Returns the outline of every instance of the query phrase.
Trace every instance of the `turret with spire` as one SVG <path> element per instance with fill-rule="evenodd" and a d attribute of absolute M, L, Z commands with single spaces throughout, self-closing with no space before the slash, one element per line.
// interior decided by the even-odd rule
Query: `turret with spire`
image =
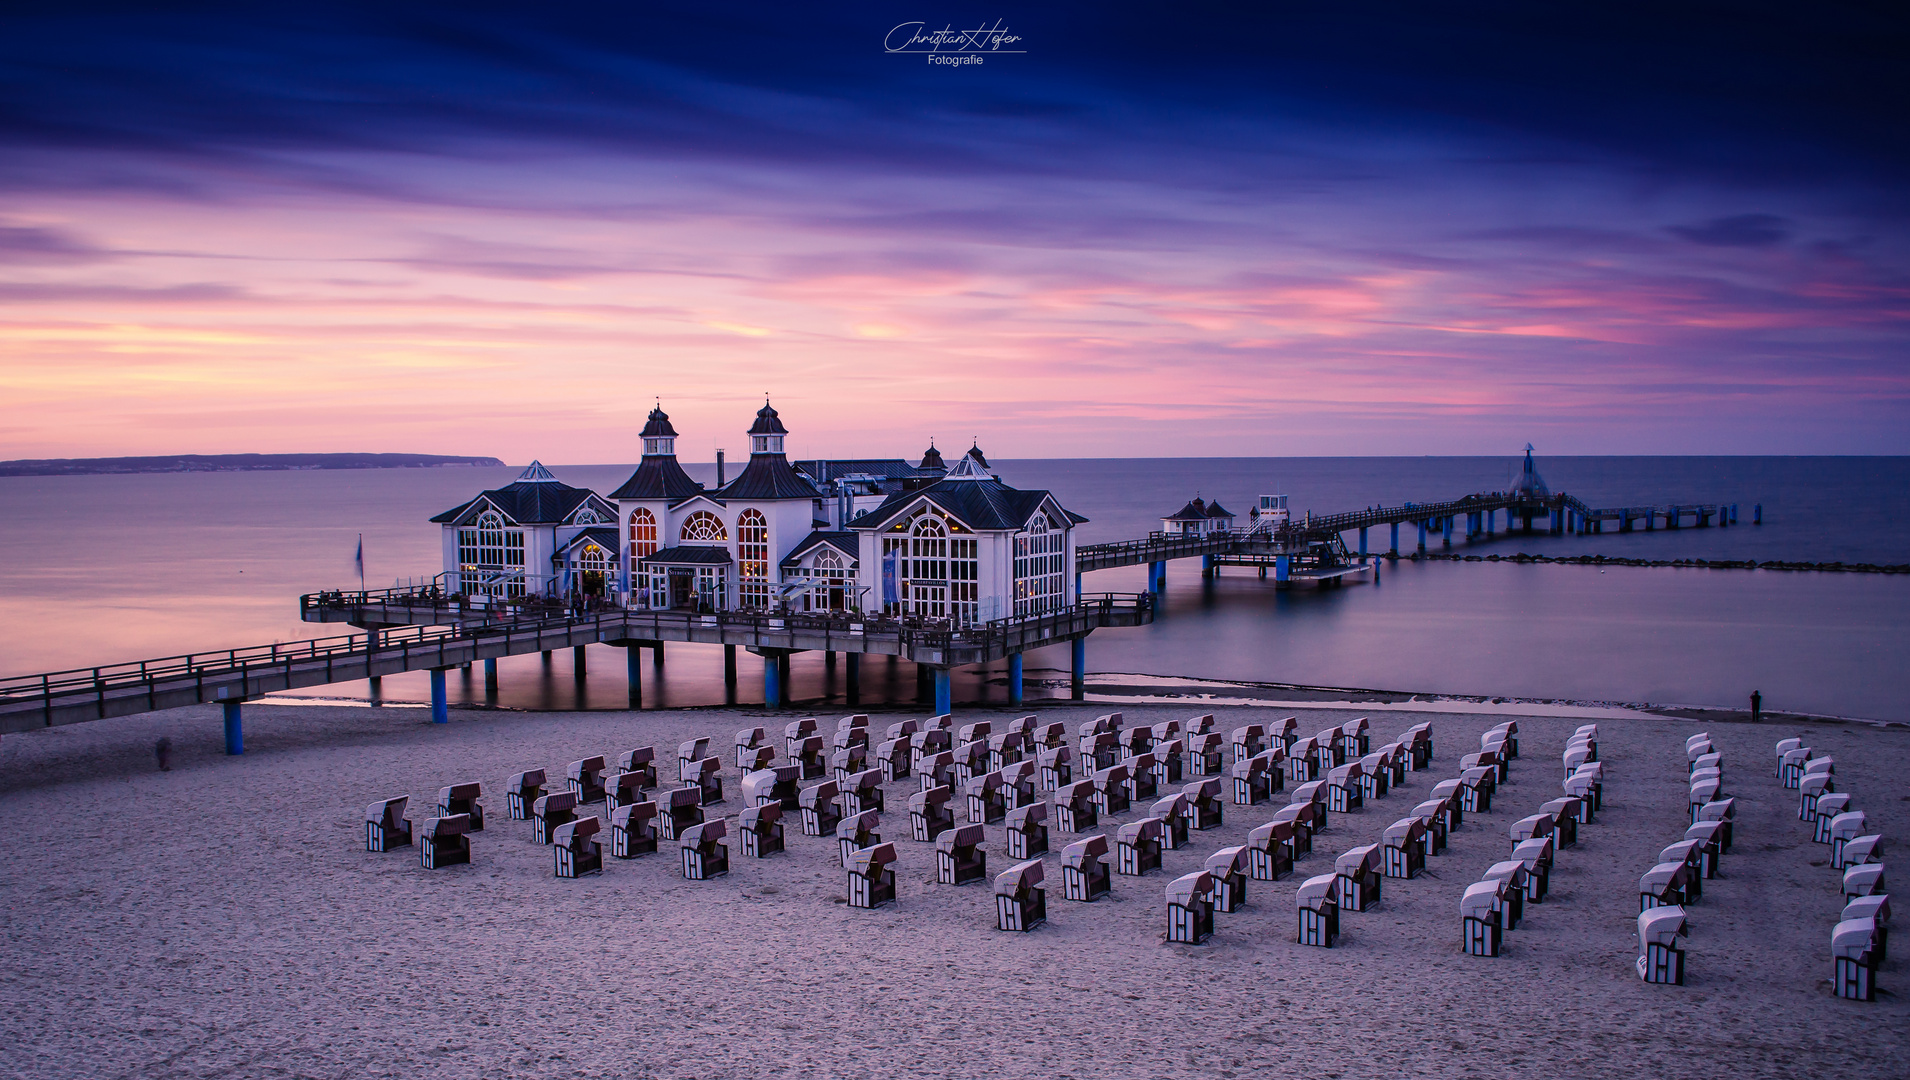
<path fill-rule="evenodd" d="M 822 493 L 816 485 L 795 470 L 785 457 L 784 442 L 787 431 L 767 397 L 747 433 L 750 440 L 751 452 L 749 463 L 743 472 L 716 493 L 718 497 L 728 499 L 818 499 Z"/>
<path fill-rule="evenodd" d="M 701 493 L 704 487 L 689 477 L 677 461 L 674 445 L 677 433 L 659 404 L 648 414 L 646 426 L 642 429 L 643 453 L 639 467 L 624 484 L 610 495 L 611 499 L 662 499 L 675 500 Z"/>

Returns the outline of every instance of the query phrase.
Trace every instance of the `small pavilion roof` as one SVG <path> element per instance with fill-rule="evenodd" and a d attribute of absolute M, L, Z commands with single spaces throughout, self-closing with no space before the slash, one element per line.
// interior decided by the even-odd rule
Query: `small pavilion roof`
<path fill-rule="evenodd" d="M 691 565 L 730 565 L 733 561 L 727 547 L 708 545 L 683 545 L 661 549 L 639 561 L 646 564 Z"/>

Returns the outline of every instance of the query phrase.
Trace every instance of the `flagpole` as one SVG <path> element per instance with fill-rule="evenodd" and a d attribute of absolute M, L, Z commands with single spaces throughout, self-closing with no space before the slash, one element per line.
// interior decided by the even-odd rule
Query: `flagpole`
<path fill-rule="evenodd" d="M 366 591 L 366 585 L 365 568 L 363 556 L 363 543 L 362 532 L 358 536 L 358 543 L 357 560 L 361 581 L 361 593 Z"/>

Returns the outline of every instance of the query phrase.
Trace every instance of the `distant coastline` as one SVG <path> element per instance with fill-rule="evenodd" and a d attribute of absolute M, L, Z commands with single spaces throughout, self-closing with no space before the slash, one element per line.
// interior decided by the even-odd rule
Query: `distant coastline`
<path fill-rule="evenodd" d="M 38 476 L 61 475 L 336 470 L 444 467 L 460 466 L 500 467 L 506 464 L 495 457 L 381 453 L 333 453 L 325 454 L 265 454 L 183 455 L 66 459 L 25 459 L 0 462 L 0 476 Z"/>

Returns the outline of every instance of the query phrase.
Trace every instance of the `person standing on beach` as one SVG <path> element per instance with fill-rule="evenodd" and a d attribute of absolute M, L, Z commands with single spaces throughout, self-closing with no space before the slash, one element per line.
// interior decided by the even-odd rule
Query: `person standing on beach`
<path fill-rule="evenodd" d="M 162 736 L 156 741 L 154 749 L 159 771 L 171 771 L 172 744 L 169 737 Z"/>

